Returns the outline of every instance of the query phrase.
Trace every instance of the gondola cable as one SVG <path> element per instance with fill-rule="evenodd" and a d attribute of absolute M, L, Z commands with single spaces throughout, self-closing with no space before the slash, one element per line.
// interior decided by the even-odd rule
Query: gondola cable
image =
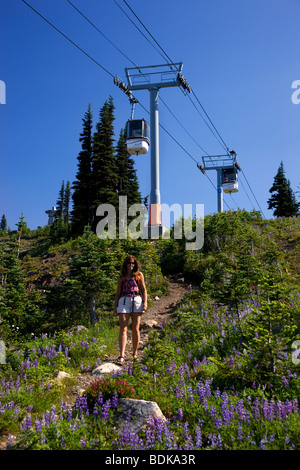
<path fill-rule="evenodd" d="M 108 74 L 113 78 L 115 78 L 115 76 L 95 59 L 71 39 L 66 35 L 52 23 L 39 12 L 35 9 L 25 0 L 20 0 L 25 4 L 38 15 L 53 28 L 66 39 L 73 45 L 83 53 L 90 59 L 100 67 Z"/>

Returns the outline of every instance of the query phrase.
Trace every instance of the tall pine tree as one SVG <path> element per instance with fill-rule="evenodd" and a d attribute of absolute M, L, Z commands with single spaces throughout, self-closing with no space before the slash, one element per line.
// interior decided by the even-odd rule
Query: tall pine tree
<path fill-rule="evenodd" d="M 82 149 L 77 157 L 78 163 L 78 170 L 76 176 L 76 181 L 73 182 L 72 189 L 73 209 L 71 213 L 72 233 L 82 234 L 86 225 L 91 227 L 93 219 L 92 206 L 92 184 L 91 177 L 93 148 L 92 125 L 92 120 L 93 118 L 90 103 L 88 109 L 83 119 L 83 129 L 79 139 Z"/>
<path fill-rule="evenodd" d="M 66 223 L 69 224 L 70 220 L 70 207 L 69 209 L 70 204 L 71 188 L 70 183 L 68 180 L 67 182 L 64 193 L 63 204 L 63 217 Z"/>
<path fill-rule="evenodd" d="M 2 231 L 6 232 L 7 230 L 7 222 L 5 214 L 3 214 L 1 219 L 0 226 L 0 231 Z"/>
<path fill-rule="evenodd" d="M 116 191 L 118 182 L 117 169 L 114 152 L 114 131 L 113 122 L 115 118 L 114 115 L 114 106 L 112 97 L 110 96 L 108 101 L 107 99 L 100 111 L 99 122 L 96 127 L 96 131 L 93 138 L 93 152 L 92 175 L 92 190 L 93 198 L 92 205 L 94 213 L 93 229 L 96 229 L 96 210 L 99 205 L 104 204 L 112 204 L 116 209 L 118 205 L 118 196 Z"/>
<path fill-rule="evenodd" d="M 65 190 L 64 181 L 62 181 L 61 188 L 59 192 L 58 197 L 56 204 L 56 209 L 55 218 L 56 220 L 61 218 L 63 216 L 64 202 L 64 194 Z"/>
<path fill-rule="evenodd" d="M 277 217 L 293 217 L 299 213 L 299 205 L 296 201 L 295 195 L 291 188 L 289 180 L 285 177 L 285 173 L 282 160 L 276 175 L 272 186 L 269 191 L 272 195 L 268 201 L 268 209 L 274 209 L 273 214 Z"/>

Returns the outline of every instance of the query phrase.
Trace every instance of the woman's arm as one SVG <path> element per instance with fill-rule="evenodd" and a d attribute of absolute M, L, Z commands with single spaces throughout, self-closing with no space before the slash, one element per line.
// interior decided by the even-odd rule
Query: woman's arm
<path fill-rule="evenodd" d="M 117 291 L 115 297 L 114 307 L 113 311 L 113 315 L 115 316 L 119 315 L 117 313 L 118 302 L 121 295 L 122 284 L 122 280 L 121 275 L 118 279 Z"/>
<path fill-rule="evenodd" d="M 147 310 L 147 290 L 146 288 L 143 274 L 140 271 L 140 278 L 139 276 L 140 284 L 140 288 L 142 293 L 143 301 L 143 310 Z"/>

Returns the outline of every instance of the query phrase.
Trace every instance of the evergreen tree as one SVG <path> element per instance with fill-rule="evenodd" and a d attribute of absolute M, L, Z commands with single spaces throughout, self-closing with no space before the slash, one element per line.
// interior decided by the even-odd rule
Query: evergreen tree
<path fill-rule="evenodd" d="M 21 239 L 22 235 L 24 235 L 28 234 L 30 230 L 27 226 L 27 222 L 24 220 L 24 216 L 23 213 L 22 213 L 17 224 L 16 223 L 18 234 L 18 255 L 19 257 L 20 249 Z"/>
<path fill-rule="evenodd" d="M 272 186 L 269 191 L 272 195 L 268 201 L 268 209 L 274 209 L 273 214 L 277 217 L 292 217 L 298 214 L 299 210 L 299 205 L 296 201 L 295 195 L 290 186 L 290 181 L 286 179 L 282 160 L 274 180 L 274 182 Z"/>
<path fill-rule="evenodd" d="M 3 214 L 1 219 L 0 226 L 0 231 L 2 231 L 6 232 L 7 230 L 7 222 L 5 214 Z"/>
<path fill-rule="evenodd" d="M 19 257 L 19 242 L 13 239 L 6 243 L 3 243 L 0 247 L 0 299 L 1 303 L 0 316 L 0 337 L 7 334 L 11 328 L 15 328 L 15 331 L 22 334 L 34 331 L 36 332 L 41 322 L 41 313 L 38 306 L 39 296 L 38 292 L 32 293 L 26 293 L 26 286 L 25 277 Z"/>
<path fill-rule="evenodd" d="M 93 140 L 92 184 L 92 195 L 93 197 L 92 206 L 94 213 L 93 229 L 95 229 L 97 221 L 95 219 L 96 210 L 99 205 L 104 203 L 111 204 L 116 208 L 118 204 L 118 196 L 116 191 L 118 182 L 117 169 L 114 152 L 114 130 L 113 126 L 114 116 L 114 107 L 112 97 L 107 100 L 100 111 L 100 120 L 96 127 L 96 131 Z"/>
<path fill-rule="evenodd" d="M 64 204 L 64 194 L 65 190 L 64 185 L 64 181 L 62 181 L 61 189 L 60 189 L 58 197 L 56 204 L 56 212 L 55 217 L 56 219 L 60 219 L 61 218 L 63 214 Z"/>
<path fill-rule="evenodd" d="M 67 182 L 63 197 L 63 217 L 66 223 L 69 224 L 70 220 L 69 208 L 71 191 L 70 183 L 68 180 Z"/>
<path fill-rule="evenodd" d="M 71 182 L 67 181 L 66 187 L 63 180 L 57 202 L 57 209 L 55 215 L 55 219 L 54 223 L 51 227 L 51 232 L 50 232 L 53 242 L 60 242 L 64 241 L 68 238 L 69 234 L 69 213 L 70 191 L 71 193 L 70 187 L 70 183 Z"/>
<path fill-rule="evenodd" d="M 88 225 L 91 227 L 93 218 L 92 209 L 91 167 L 92 163 L 93 146 L 92 129 L 92 117 L 91 106 L 90 104 L 83 120 L 83 129 L 79 140 L 81 143 L 82 149 L 77 157 L 78 161 L 78 170 L 76 176 L 76 181 L 74 181 L 72 187 L 73 191 L 72 195 L 73 203 L 73 209 L 71 213 L 72 229 L 72 233 L 83 233 L 84 227 Z"/>

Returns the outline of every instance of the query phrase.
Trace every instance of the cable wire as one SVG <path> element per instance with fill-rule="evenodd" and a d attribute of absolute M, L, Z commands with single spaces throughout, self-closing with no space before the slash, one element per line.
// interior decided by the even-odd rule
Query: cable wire
<path fill-rule="evenodd" d="M 53 28 L 66 39 L 79 50 L 100 67 L 108 74 L 113 78 L 115 77 L 110 71 L 103 66 L 89 54 L 60 30 L 40 13 L 36 10 L 28 3 L 24 0 L 20 0 L 24 3 L 39 16 Z"/>
<path fill-rule="evenodd" d="M 242 173 L 246 181 L 253 196 L 264 218 L 265 218 L 264 214 L 254 194 L 246 177 L 242 169 Z"/>
<path fill-rule="evenodd" d="M 151 45 L 163 58 L 165 60 L 166 60 L 165 58 L 157 48 L 153 45 L 149 39 L 132 20 L 127 14 L 125 11 L 119 4 L 116 0 L 113 0 L 114 2 L 124 14 L 134 26 Z"/>
<path fill-rule="evenodd" d="M 93 28 L 94 28 L 120 53 L 130 62 L 137 67 L 135 63 L 122 51 L 100 30 L 91 20 L 84 15 L 82 11 L 77 8 L 70 0 L 65 0 L 87 21 Z"/>
<path fill-rule="evenodd" d="M 123 0 L 123 1 L 130 10 L 150 36 L 161 50 L 168 60 L 168 62 L 171 62 L 173 66 L 177 69 L 174 63 L 168 55 L 156 40 L 144 24 L 135 13 L 131 7 L 128 4 L 126 0 Z"/>

